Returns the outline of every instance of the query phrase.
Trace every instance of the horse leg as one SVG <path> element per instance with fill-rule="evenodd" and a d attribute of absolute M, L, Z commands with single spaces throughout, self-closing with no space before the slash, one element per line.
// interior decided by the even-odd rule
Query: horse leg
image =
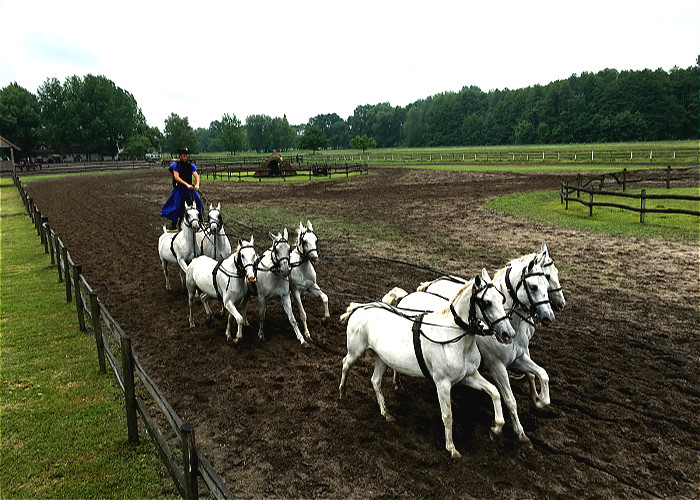
<path fill-rule="evenodd" d="M 372 385 L 374 389 L 382 416 L 389 422 L 394 422 L 395 420 L 393 416 L 388 413 L 384 396 L 381 390 L 381 385 L 383 376 L 387 368 L 386 364 L 379 356 L 375 354 L 375 366 L 373 374 L 371 378 Z"/>
<path fill-rule="evenodd" d="M 473 374 L 467 376 L 459 382 L 465 385 L 488 393 L 492 400 L 494 408 L 494 424 L 490 430 L 490 436 L 492 440 L 495 440 L 497 436 L 500 436 L 505 422 L 504 419 L 501 404 L 501 399 L 497 388 L 477 372 L 476 370 Z"/>
<path fill-rule="evenodd" d="M 504 402 L 510 413 L 514 431 L 519 440 L 523 443 L 528 443 L 530 442 L 525 433 L 518 416 L 517 407 L 517 403 L 512 391 L 507 370 L 504 364 L 498 362 L 496 365 L 489 368 L 489 372 L 494 379 L 494 383 L 498 389 L 502 397 Z"/>
<path fill-rule="evenodd" d="M 226 334 L 227 340 L 231 340 L 231 333 L 230 335 L 232 317 L 236 321 L 237 325 L 237 332 L 235 340 L 234 338 L 234 343 L 238 343 L 242 339 L 243 327 L 243 319 L 237 308 L 235 306 L 232 300 L 229 299 L 224 301 L 224 305 L 226 309 L 229 313 L 227 324 Z"/>
<path fill-rule="evenodd" d="M 294 297 L 296 303 L 298 307 L 300 318 L 304 331 L 304 335 L 307 339 L 311 340 L 310 331 L 309 333 L 307 322 L 307 316 L 303 307 L 301 298 L 301 294 L 300 290 L 295 288 L 291 293 Z"/>
<path fill-rule="evenodd" d="M 188 294 L 189 316 L 189 320 L 190 328 L 195 328 L 195 325 L 193 313 L 193 309 L 195 298 L 195 294 L 196 288 L 191 288 L 188 283 Z"/>
<path fill-rule="evenodd" d="M 330 318 L 329 308 L 328 303 L 328 298 L 326 294 L 322 291 L 318 285 L 314 283 L 314 285 L 309 289 L 309 293 L 310 293 L 315 297 L 320 297 L 322 301 L 324 309 L 324 319 L 323 317 L 324 322 Z"/>
<path fill-rule="evenodd" d="M 348 352 L 343 359 L 343 369 L 340 376 L 340 387 L 338 387 L 340 394 L 339 398 L 342 399 L 346 396 L 345 389 L 345 385 L 347 381 L 348 372 L 353 364 L 364 354 L 368 347 L 367 340 L 367 336 L 366 332 L 362 330 L 358 330 L 354 327 L 352 322 L 348 322 L 347 333 L 347 339 Z"/>
<path fill-rule="evenodd" d="M 258 306 L 259 312 L 258 310 L 259 328 L 258 335 L 260 340 L 264 341 L 265 340 L 264 336 L 263 329 L 265 318 L 265 301 L 264 297 L 259 294 L 258 297 Z"/>
<path fill-rule="evenodd" d="M 293 314 L 290 294 L 287 294 L 280 297 L 282 304 L 283 308 L 294 331 L 297 338 L 300 342 L 303 347 L 308 347 L 309 345 L 300 330 Z"/>
<path fill-rule="evenodd" d="M 445 379 L 440 381 L 436 381 L 436 388 L 441 411 L 441 414 L 445 430 L 446 449 L 450 452 L 452 458 L 460 458 L 461 454 L 456 449 L 453 442 L 452 431 L 453 420 L 451 406 L 451 391 L 452 385 L 450 380 Z"/>
<path fill-rule="evenodd" d="M 208 296 L 204 292 L 200 292 L 199 297 L 202 304 L 205 310 L 207 317 L 206 321 L 208 326 L 209 324 L 210 326 L 212 319 L 212 313 L 211 308 L 208 302 Z"/>
<path fill-rule="evenodd" d="M 532 398 L 538 408 L 542 408 L 550 404 L 549 383 L 549 377 L 547 372 L 541 367 L 531 360 L 528 353 L 513 361 L 512 365 L 514 368 L 527 374 Z M 540 392 L 538 393 L 535 382 L 535 377 L 540 382 Z"/>
<path fill-rule="evenodd" d="M 166 290 L 171 291 L 172 291 L 172 289 L 169 281 L 168 270 L 168 264 L 167 260 L 163 259 L 161 259 L 162 266 L 165 278 Z"/>

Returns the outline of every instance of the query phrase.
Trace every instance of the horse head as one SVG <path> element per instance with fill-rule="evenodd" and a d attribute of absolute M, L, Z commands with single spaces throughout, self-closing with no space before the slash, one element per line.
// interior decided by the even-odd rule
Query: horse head
<path fill-rule="evenodd" d="M 542 263 L 542 267 L 545 273 L 545 276 L 548 282 L 548 294 L 552 307 L 554 311 L 560 311 L 566 306 L 566 302 L 559 279 L 559 272 L 549 254 L 547 246 L 543 241 L 539 255 L 543 257 Z"/>
<path fill-rule="evenodd" d="M 494 333 L 498 341 L 504 344 L 510 344 L 515 334 L 515 332 L 504 309 L 505 297 L 493 284 L 485 268 L 480 276 L 478 275 L 474 278 L 472 286 L 473 312 L 470 312 L 470 317 L 473 313 L 476 318 L 485 323 L 488 329 Z"/>
<path fill-rule="evenodd" d="M 219 232 L 223 226 L 223 221 L 220 209 L 220 202 L 215 209 L 211 203 L 208 213 L 208 217 L 209 227 L 211 234 L 215 234 Z"/>
<path fill-rule="evenodd" d="M 251 235 L 250 241 L 242 240 L 244 239 L 239 240 L 236 252 L 236 267 L 242 269 L 246 275 L 248 282 L 256 282 L 255 269 L 255 265 L 257 261 L 257 254 L 255 249 L 253 236 Z"/>
<path fill-rule="evenodd" d="M 273 243 L 270 251 L 273 264 L 273 267 L 278 267 L 283 278 L 287 278 L 291 272 L 290 261 L 291 248 L 288 242 L 288 230 L 285 228 L 282 234 L 274 235 L 270 233 Z"/>
<path fill-rule="evenodd" d="M 185 204 L 185 212 L 183 221 L 185 226 L 191 228 L 196 231 L 200 230 L 199 213 L 195 201 L 191 205 L 188 203 Z"/>
<path fill-rule="evenodd" d="M 311 222 L 307 220 L 307 224 L 305 228 L 301 222 L 300 223 L 298 231 L 297 243 L 296 247 L 303 260 L 309 260 L 315 268 L 319 260 L 318 245 L 318 236 L 313 232 L 313 228 Z"/>
<path fill-rule="evenodd" d="M 548 294 L 548 282 L 542 267 L 542 263 L 544 258 L 541 254 L 537 254 L 530 262 L 523 267 L 520 280 L 516 288 L 516 293 L 518 301 L 523 305 L 527 307 L 529 311 L 542 325 L 547 326 L 554 320 L 554 315 Z"/>

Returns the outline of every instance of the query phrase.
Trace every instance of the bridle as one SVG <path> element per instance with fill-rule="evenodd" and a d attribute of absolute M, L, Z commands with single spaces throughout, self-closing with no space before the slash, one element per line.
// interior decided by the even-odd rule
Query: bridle
<path fill-rule="evenodd" d="M 496 288 L 492 282 L 488 282 L 483 289 L 477 292 L 472 288 L 472 295 L 470 298 L 470 304 L 468 320 L 465 322 L 458 314 L 455 309 L 453 304 L 456 297 L 450 302 L 450 310 L 453 316 L 455 323 L 469 334 L 486 336 L 495 333 L 494 327 L 501 322 L 509 319 L 508 314 L 490 321 L 486 312 L 490 305 L 484 300 L 484 296 L 489 288 L 493 288 L 502 297 L 502 301 L 505 305 L 506 299 L 502 292 Z M 481 312 L 482 320 L 478 320 L 476 316 L 476 310 L 478 307 Z M 481 325 L 482 321 L 486 325 L 486 329 Z"/>
<path fill-rule="evenodd" d="M 316 251 L 316 258 L 319 259 L 318 248 L 318 237 L 312 230 L 308 229 L 304 229 L 300 233 L 297 242 L 296 249 L 301 257 L 301 261 L 296 265 L 300 265 L 306 261 L 310 260 L 310 254 Z M 308 234 L 314 235 L 316 238 L 316 247 L 309 250 L 306 250 L 307 241 L 305 240 L 305 236 Z"/>
<path fill-rule="evenodd" d="M 563 287 L 561 285 L 557 288 L 549 288 L 551 274 L 547 274 L 545 273 L 544 275 L 548 282 L 548 290 L 547 288 L 548 293 L 556 293 L 562 291 Z M 542 266 L 543 269 L 554 265 L 554 261 L 550 260 L 549 262 L 543 265 Z"/>
<path fill-rule="evenodd" d="M 528 266 L 524 266 L 519 280 L 514 289 L 511 281 L 510 274 L 512 267 L 508 265 L 505 277 L 506 285 L 507 290 L 514 303 L 511 311 L 511 315 L 517 306 L 526 311 L 530 314 L 530 317 L 536 316 L 536 311 L 538 306 L 551 303 L 547 294 L 547 299 L 535 302 L 533 298 L 530 289 L 527 285 L 527 279 L 531 277 L 544 276 L 547 280 L 547 276 L 543 271 L 535 272 L 528 272 L 527 270 Z M 520 287 L 523 287 L 526 293 L 530 306 L 526 306 L 518 297 L 518 291 Z"/>

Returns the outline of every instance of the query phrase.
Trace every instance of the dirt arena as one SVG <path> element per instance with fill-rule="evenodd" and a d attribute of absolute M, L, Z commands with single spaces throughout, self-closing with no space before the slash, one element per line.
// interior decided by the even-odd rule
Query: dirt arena
<path fill-rule="evenodd" d="M 172 269 L 174 292 L 166 292 L 156 247 L 163 223 L 158 215 L 171 184 L 166 169 L 105 175 L 90 175 L 25 183 L 26 188 L 116 320 L 131 337 L 139 359 L 183 420 L 194 424 L 198 442 L 233 493 L 240 498 L 409 499 L 483 498 L 515 499 L 700 498 L 700 309 L 698 245 L 598 235 L 534 222 L 481 208 L 485 198 L 505 193 L 544 188 L 558 189 L 558 176 L 442 172 L 375 168 L 370 176 L 319 183 L 201 182 L 206 199 L 222 205 L 227 225 L 266 248 L 271 242 L 268 231 L 294 230 L 309 218 L 320 239 L 319 285 L 329 294 L 332 320 L 323 324 L 321 300 L 304 296 L 314 347 L 302 350 L 278 302 L 268 308 L 265 343 L 257 339 L 257 302 L 252 298 L 247 309 L 250 322 L 240 346 L 226 341 L 223 317 L 206 327 L 202 307 L 197 303 L 197 328 L 189 329 L 186 295 Z M 545 240 L 560 272 L 567 304 L 550 327 L 538 329 L 531 343 L 531 355 L 550 375 L 551 405 L 538 410 L 526 394 L 525 380 L 513 381 L 520 417 L 533 448 L 518 445 L 507 414 L 503 436 L 493 443 L 488 436 L 494 410 L 487 395 L 462 386 L 453 388 L 454 441 L 463 458 L 452 461 L 444 447 L 444 433 L 435 391 L 426 380 L 404 378 L 403 391 L 395 392 L 388 377 L 383 387 L 395 424 L 382 419 L 369 378 L 373 366 L 370 352 L 353 367 L 348 380 L 348 400 L 337 401 L 341 362 L 345 352 L 345 331 L 338 319 L 355 295 L 379 298 L 394 285 L 413 290 L 420 282 L 437 276 L 431 271 L 375 258 L 383 256 L 472 277 L 485 267 L 492 274 L 510 259 L 538 249 Z"/>

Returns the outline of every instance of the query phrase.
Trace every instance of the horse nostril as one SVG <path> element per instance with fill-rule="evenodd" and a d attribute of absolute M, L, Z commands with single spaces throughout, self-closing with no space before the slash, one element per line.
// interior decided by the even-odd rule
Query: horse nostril
<path fill-rule="evenodd" d="M 539 321 L 541 322 L 543 326 L 548 326 L 551 324 L 552 320 L 552 319 L 547 316 L 545 316 Z"/>

